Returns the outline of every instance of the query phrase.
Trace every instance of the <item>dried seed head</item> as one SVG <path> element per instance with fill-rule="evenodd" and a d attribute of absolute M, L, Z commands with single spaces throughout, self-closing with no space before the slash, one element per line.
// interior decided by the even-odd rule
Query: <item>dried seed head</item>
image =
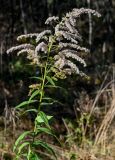
<path fill-rule="evenodd" d="M 65 66 L 66 64 L 69 68 L 70 67 L 72 73 L 74 73 L 79 74 L 79 70 L 77 66 L 72 62 L 69 60 L 67 60 Z"/>
<path fill-rule="evenodd" d="M 74 53 L 78 53 L 72 50 L 66 50 L 68 49 L 64 50 L 60 52 L 59 53 L 60 57 L 62 55 L 68 58 L 72 58 L 76 60 L 82 64 L 83 64 L 84 67 L 86 67 L 86 63 L 85 63 L 84 59 L 80 58 L 77 54 Z"/>
<path fill-rule="evenodd" d="M 36 38 L 39 34 L 37 33 L 31 33 L 29 34 L 21 35 L 17 37 L 17 41 L 21 42 L 22 40 L 22 42 L 27 40 L 28 39 Z"/>
<path fill-rule="evenodd" d="M 24 54 L 24 53 L 32 55 L 34 54 L 34 50 L 30 49 L 23 49 L 17 52 L 18 57 L 20 54 Z"/>
<path fill-rule="evenodd" d="M 54 17 L 50 17 L 46 20 L 45 24 L 53 24 L 51 23 L 58 22 L 59 21 L 59 17 L 58 17 L 52 16 Z"/>
<path fill-rule="evenodd" d="M 59 47 L 60 49 L 67 48 L 72 48 L 79 51 L 89 52 L 89 50 L 88 49 L 84 47 L 80 47 L 79 45 L 71 43 L 65 43 L 61 42 L 59 43 Z"/>
<path fill-rule="evenodd" d="M 35 54 L 36 56 L 39 52 L 40 51 L 44 51 L 42 52 L 47 53 L 48 47 L 46 46 L 48 45 L 43 42 L 42 42 L 38 44 L 35 49 Z"/>
<path fill-rule="evenodd" d="M 101 13 L 100 15 L 97 11 L 91 9 L 81 8 L 79 9 L 73 9 L 71 13 L 72 15 L 70 16 L 76 17 L 76 18 L 82 15 L 83 14 L 88 14 L 89 13 L 95 15 L 93 16 L 101 17 Z"/>
<path fill-rule="evenodd" d="M 37 38 L 36 39 L 37 44 L 41 39 L 44 39 L 42 38 L 46 35 L 50 35 L 51 34 L 51 30 L 46 30 L 38 34 Z"/>
<path fill-rule="evenodd" d="M 21 44 L 23 45 L 19 45 L 11 48 L 7 50 L 7 54 L 17 51 L 24 49 L 35 49 L 34 45 L 28 44 Z"/>
<path fill-rule="evenodd" d="M 71 12 L 67 13 L 65 17 L 64 16 L 60 22 L 59 21 L 59 17 L 50 17 L 46 20 L 45 24 L 50 24 L 52 29 L 53 30 L 44 30 L 43 32 L 39 33 L 33 33 L 25 35 L 18 36 L 17 40 L 20 42 L 25 43 L 26 41 L 26 44 L 18 45 L 20 46 L 13 47 L 6 52 L 8 53 L 12 53 L 10 52 L 18 51 L 18 55 L 22 53 L 27 53 L 27 58 L 31 60 L 33 64 L 41 65 L 43 67 L 45 59 L 44 57 L 44 52 L 45 54 L 50 51 L 50 57 L 52 61 L 53 59 L 53 63 L 51 60 L 51 64 L 55 65 L 51 68 L 55 68 L 56 72 L 59 71 L 58 78 L 61 73 L 62 73 L 61 77 L 65 77 L 67 75 L 71 75 L 72 73 L 76 73 L 82 76 L 83 72 L 79 70 L 76 64 L 75 65 L 75 61 L 77 61 L 85 67 L 86 65 L 85 60 L 82 58 L 83 52 L 89 52 L 88 48 L 81 47 L 79 44 L 82 39 L 81 34 L 80 36 L 79 32 L 76 27 L 77 21 L 78 18 L 83 14 L 92 14 L 100 18 L 100 14 L 94 10 L 90 9 L 80 8 L 82 9 L 73 9 Z M 33 45 L 31 44 L 31 40 L 35 39 L 35 44 Z M 42 52 L 43 54 L 39 54 L 39 52 L 41 53 Z M 30 43 L 28 43 L 28 39 L 29 41 Z M 58 74 L 54 72 L 56 75 Z M 52 48 L 51 46 L 53 43 Z M 51 48 L 49 49 L 50 46 Z"/>

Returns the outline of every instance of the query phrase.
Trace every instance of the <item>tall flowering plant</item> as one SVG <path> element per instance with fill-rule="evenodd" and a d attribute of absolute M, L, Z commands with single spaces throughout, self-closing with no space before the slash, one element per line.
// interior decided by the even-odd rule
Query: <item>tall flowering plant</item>
<path fill-rule="evenodd" d="M 7 52 L 9 54 L 13 52 L 17 53 L 17 55 L 26 54 L 28 59 L 30 60 L 32 65 L 36 65 L 39 69 L 39 77 L 34 77 L 38 83 L 30 86 L 30 97 L 28 101 L 23 102 L 16 107 L 17 109 L 33 103 L 38 101 L 38 108 L 31 108 L 25 111 L 33 111 L 37 114 L 34 123 L 34 129 L 31 131 L 27 131 L 20 135 L 16 141 L 14 146 L 14 150 L 16 153 L 16 159 L 19 159 L 25 157 L 29 160 L 32 159 L 36 160 L 40 159 L 40 155 L 36 151 L 38 147 L 42 147 L 52 154 L 53 154 L 56 159 L 56 155 L 50 144 L 39 139 L 39 134 L 44 133 L 56 137 L 51 128 L 49 122 L 52 117 L 45 114 L 42 110 L 42 105 L 48 105 L 52 104 L 57 101 L 47 96 L 45 90 L 50 87 L 50 88 L 54 87 L 57 88 L 56 83 L 57 79 L 64 79 L 68 76 L 73 74 L 77 74 L 83 77 L 84 73 L 79 69 L 81 65 L 86 68 L 86 63 L 84 59 L 84 55 L 90 51 L 86 48 L 80 46 L 80 42 L 82 38 L 76 27 L 79 17 L 83 14 L 92 14 L 95 16 L 100 17 L 100 14 L 94 10 L 82 8 L 80 9 L 74 9 L 68 13 L 60 20 L 59 17 L 49 17 L 45 22 L 49 27 L 49 29 L 44 31 L 40 33 L 34 33 L 30 34 L 22 35 L 17 38 L 17 41 L 23 44 L 10 48 Z M 25 138 L 29 135 L 29 139 Z"/>

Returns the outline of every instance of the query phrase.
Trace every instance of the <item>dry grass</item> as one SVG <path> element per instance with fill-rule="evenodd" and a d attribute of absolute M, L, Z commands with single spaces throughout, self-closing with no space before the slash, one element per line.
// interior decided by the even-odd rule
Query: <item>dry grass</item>
<path fill-rule="evenodd" d="M 115 77 L 114 70 L 115 72 L 115 68 L 113 65 L 113 76 L 111 81 L 105 85 L 106 80 L 109 74 L 109 70 L 93 102 L 92 101 L 87 95 L 86 95 L 80 99 L 82 100 L 79 104 L 79 109 L 81 113 L 81 116 L 83 116 L 83 112 L 88 112 L 89 117 L 88 118 L 88 124 L 87 122 L 85 126 L 83 124 L 80 131 L 85 132 L 82 135 L 85 140 L 80 143 L 82 144 L 78 146 L 77 142 L 73 140 L 75 140 L 75 136 L 77 136 L 75 133 L 75 128 L 70 127 L 70 124 L 63 120 L 68 135 L 71 135 L 71 140 L 69 136 L 69 140 L 65 148 L 67 148 L 68 149 L 56 148 L 56 149 L 59 154 L 59 160 L 109 160 L 114 160 L 115 158 L 115 123 L 114 125 L 115 119 Z M 89 127 L 89 122 L 91 117 L 98 113 L 98 112 L 95 112 L 97 107 L 98 108 L 99 108 L 99 104 L 100 98 L 102 102 L 103 101 L 102 111 L 99 112 L 99 115 L 100 116 L 96 115 L 98 118 L 98 124 L 94 124 L 90 126 Z M 92 134 L 94 135 L 94 139 L 93 137 L 92 142 L 93 143 L 87 144 L 88 140 L 90 143 L 90 135 L 88 138 L 87 134 L 87 131 L 90 127 L 94 129 L 89 130 L 94 133 L 88 133 L 89 135 Z M 78 112 L 75 110 L 75 114 L 76 113 Z M 77 109 L 75 107 L 74 105 L 74 109 L 75 109 Z M 76 114 L 76 115 L 78 119 L 78 115 Z"/>

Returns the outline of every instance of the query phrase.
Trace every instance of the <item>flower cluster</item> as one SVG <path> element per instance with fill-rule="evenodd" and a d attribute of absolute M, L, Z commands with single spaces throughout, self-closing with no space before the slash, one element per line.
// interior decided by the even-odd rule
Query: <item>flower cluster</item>
<path fill-rule="evenodd" d="M 66 75 L 71 75 L 72 73 L 76 73 L 82 75 L 83 75 L 81 71 L 80 72 L 79 67 L 80 63 L 84 68 L 86 65 L 86 63 L 84 59 L 81 55 L 81 53 L 88 53 L 89 51 L 87 48 L 83 47 L 82 48 L 79 44 L 82 39 L 82 38 L 76 27 L 77 21 L 78 18 L 83 14 L 92 14 L 100 18 L 100 14 L 94 10 L 90 9 L 80 8 L 82 9 L 73 9 L 71 12 L 67 13 L 65 17 L 62 17 L 61 21 L 59 21 L 59 17 L 54 17 L 56 16 L 50 17 L 48 18 L 45 23 L 46 24 L 50 25 L 52 29 L 50 30 L 44 30 L 43 32 L 39 33 L 33 33 L 19 36 L 17 39 L 20 42 L 25 43 L 15 47 L 13 47 L 6 52 L 9 53 L 16 51 L 18 52 L 18 55 L 22 53 L 27 53 L 27 58 L 32 60 L 34 63 L 38 65 L 43 63 L 42 58 L 42 57 L 47 56 L 49 45 L 53 39 L 53 44 L 51 49 L 50 52 L 50 57 L 52 57 L 53 61 L 52 71 L 54 71 L 62 73 Z M 31 40 L 35 40 L 34 44 Z"/>
<path fill-rule="evenodd" d="M 59 21 L 59 17 L 58 17 L 52 16 L 54 17 L 50 17 L 46 20 L 45 24 L 49 24 L 52 25 L 54 23 Z"/>
<path fill-rule="evenodd" d="M 25 40 L 25 42 L 31 38 L 32 39 L 36 39 L 36 38 L 38 35 L 38 33 L 29 33 L 31 34 L 22 35 L 18 36 L 17 39 L 18 42 L 24 42 Z"/>
<path fill-rule="evenodd" d="M 94 10 L 90 9 L 80 8 L 82 9 L 73 9 L 72 12 L 67 13 L 66 16 L 62 18 L 61 22 L 56 25 L 54 30 L 56 38 L 56 39 L 58 42 L 58 47 L 60 50 L 58 53 L 58 57 L 57 55 L 55 59 L 56 59 L 55 66 L 60 69 L 65 71 L 69 70 L 68 74 L 72 73 L 76 73 L 78 74 L 82 73 L 79 69 L 78 67 L 73 60 L 75 60 L 77 61 L 85 67 L 86 65 L 86 64 L 83 58 L 80 57 L 80 53 L 83 52 L 88 52 L 90 51 L 86 48 L 80 46 L 79 43 L 82 39 L 82 38 L 77 29 L 76 28 L 77 20 L 82 14 L 86 14 L 90 13 L 98 17 L 100 17 L 100 14 Z M 66 73 L 67 75 L 67 72 Z"/>
<path fill-rule="evenodd" d="M 34 50 L 35 49 L 34 45 L 30 44 L 22 44 L 11 48 L 7 50 L 7 54 L 11 54 L 10 53 L 19 51 L 23 50 L 27 49 L 25 50 L 29 49 L 33 49 Z"/>

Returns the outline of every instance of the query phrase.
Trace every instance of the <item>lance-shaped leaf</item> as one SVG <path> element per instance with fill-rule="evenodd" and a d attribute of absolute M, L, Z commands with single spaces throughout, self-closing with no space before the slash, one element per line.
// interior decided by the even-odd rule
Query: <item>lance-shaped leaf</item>
<path fill-rule="evenodd" d="M 51 85 L 55 86 L 55 84 L 52 78 L 48 76 L 46 76 L 46 78 Z"/>
<path fill-rule="evenodd" d="M 33 76 L 35 77 L 31 77 L 29 78 L 38 80 L 42 81 L 44 80 L 40 77 L 37 77 Z"/>
<path fill-rule="evenodd" d="M 49 135 L 51 135 L 55 137 L 56 136 L 52 133 L 51 129 L 43 127 L 38 126 L 37 129 L 38 133 L 45 133 Z"/>
<path fill-rule="evenodd" d="M 39 91 L 38 89 L 34 91 L 29 99 L 29 102 L 36 96 L 41 93 L 40 90 Z"/>
<path fill-rule="evenodd" d="M 43 100 L 49 101 L 47 102 L 42 102 L 41 105 L 53 105 L 51 104 L 57 103 L 63 105 L 60 101 L 54 99 L 49 97 L 43 97 Z M 48 102 L 49 102 L 49 103 L 48 104 Z"/>
<path fill-rule="evenodd" d="M 22 115 L 29 112 L 33 112 L 37 113 L 39 111 L 36 109 L 29 109 L 25 111 L 24 111 Z"/>
<path fill-rule="evenodd" d="M 18 154 L 17 152 L 18 156 L 21 152 L 23 148 L 24 149 L 27 145 L 31 144 L 29 142 L 25 142 L 21 144 L 18 148 Z"/>
<path fill-rule="evenodd" d="M 31 134 L 29 133 L 33 133 L 31 131 L 27 131 L 23 133 L 19 136 L 14 145 L 13 151 L 15 151 L 18 145 L 25 137 L 26 136 Z"/>
<path fill-rule="evenodd" d="M 43 141 L 39 140 L 37 142 L 36 140 L 33 144 L 33 146 L 40 146 L 44 148 L 45 150 L 46 148 L 46 152 L 47 151 L 51 154 L 57 159 L 56 155 L 54 151 L 51 146 L 47 143 Z"/>
<path fill-rule="evenodd" d="M 16 110 L 17 109 L 24 106 L 37 102 L 37 100 L 32 100 L 28 101 L 25 101 L 16 106 Z"/>

